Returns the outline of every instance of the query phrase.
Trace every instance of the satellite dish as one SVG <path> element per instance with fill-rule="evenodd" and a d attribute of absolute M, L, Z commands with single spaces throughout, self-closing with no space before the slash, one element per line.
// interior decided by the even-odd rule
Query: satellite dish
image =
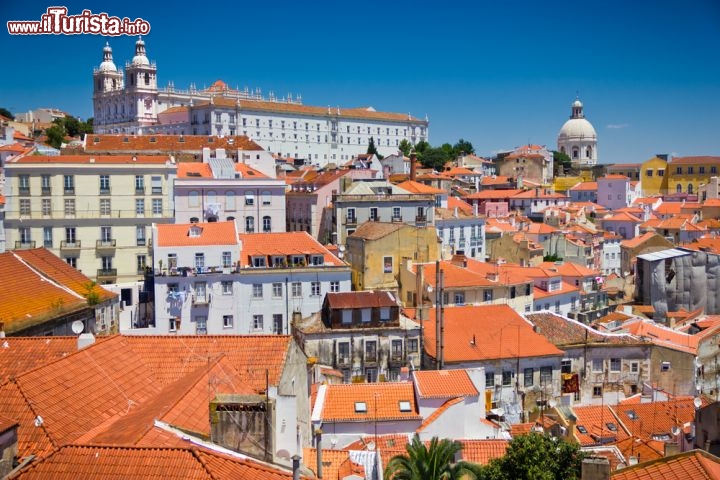
<path fill-rule="evenodd" d="M 699 397 L 695 397 L 693 401 L 694 406 L 699 409 L 702 405 L 702 401 Z"/>
<path fill-rule="evenodd" d="M 371 441 L 367 444 L 367 450 L 370 451 L 374 451 L 376 447 L 375 443 Z"/>
<path fill-rule="evenodd" d="M 677 426 L 673 426 L 671 430 L 671 431 L 674 436 L 680 435 L 679 434 L 681 431 L 679 427 Z"/>
<path fill-rule="evenodd" d="M 71 325 L 72 332 L 78 335 L 82 333 L 84 329 L 84 325 L 82 321 L 80 320 L 75 320 Z"/>
<path fill-rule="evenodd" d="M 342 244 L 338 246 L 338 250 L 341 252 L 344 252 L 346 248 L 345 245 Z"/>

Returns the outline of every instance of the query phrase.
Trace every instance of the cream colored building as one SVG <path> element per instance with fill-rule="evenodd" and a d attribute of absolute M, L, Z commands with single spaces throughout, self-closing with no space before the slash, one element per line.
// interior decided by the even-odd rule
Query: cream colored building
<path fill-rule="evenodd" d="M 172 223 L 174 215 L 173 186 L 177 168 L 173 158 L 166 156 L 101 156 L 87 155 L 47 156 L 27 155 L 12 158 L 5 166 L 6 181 L 4 191 L 6 206 L 5 230 L 8 249 L 20 249 L 44 246 L 88 277 L 102 284 L 135 281 L 141 276 L 146 265 L 152 265 L 149 244 L 151 223 Z"/>

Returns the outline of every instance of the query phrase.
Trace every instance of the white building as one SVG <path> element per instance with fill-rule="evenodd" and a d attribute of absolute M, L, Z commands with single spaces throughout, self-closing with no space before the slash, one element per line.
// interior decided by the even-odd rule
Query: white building
<path fill-rule="evenodd" d="M 582 103 L 577 97 L 572 106 L 572 112 L 569 120 L 565 122 L 560 131 L 558 137 L 558 151 L 562 152 L 568 155 L 574 164 L 590 166 L 597 164 L 598 159 L 597 146 L 597 135 L 593 126 L 584 116 Z"/>
<path fill-rule="evenodd" d="M 306 159 L 309 163 L 323 164 L 348 160 L 357 155 L 366 153 L 371 136 L 379 153 L 386 155 L 396 153 L 401 140 L 406 140 L 413 144 L 428 139 L 428 119 L 422 120 L 407 114 L 380 112 L 371 107 L 352 108 L 304 106 L 300 97 L 276 98 L 272 93 L 266 98 L 257 91 L 232 89 L 221 80 L 199 91 L 193 84 L 188 90 L 177 90 L 171 81 L 166 88 L 158 88 L 156 64 L 147 59 L 144 41 L 140 38 L 136 43 L 135 55 L 130 63 L 126 63 L 124 74 L 114 65 L 111 48 L 107 45 L 103 51 L 103 62 L 94 70 L 94 128 L 97 133 L 115 133 L 138 134 L 159 133 L 193 135 L 247 135 L 270 152 Z"/>
<path fill-rule="evenodd" d="M 178 163 L 178 174 L 175 184 L 175 222 L 180 223 L 211 222 L 220 221 L 235 221 L 239 232 L 251 233 L 258 232 L 284 232 L 286 224 L 285 211 L 285 181 L 271 178 L 242 163 L 235 163 L 225 156 L 224 150 L 218 149 L 215 156 L 204 155 L 203 163 L 191 162 Z"/>
<path fill-rule="evenodd" d="M 604 276 L 613 273 L 618 275 L 622 275 L 621 268 L 621 250 L 620 245 L 622 237 L 613 234 L 607 233 L 602 244 L 601 261 L 601 272 Z"/>
<path fill-rule="evenodd" d="M 297 313 L 304 317 L 320 310 L 325 293 L 350 291 L 350 268 L 304 232 L 238 234 L 236 224 L 231 221 L 195 224 L 156 225 L 153 229 L 153 242 L 155 278 L 155 325 L 137 333 L 158 334 L 174 333 L 185 334 L 288 334 L 288 318 Z"/>

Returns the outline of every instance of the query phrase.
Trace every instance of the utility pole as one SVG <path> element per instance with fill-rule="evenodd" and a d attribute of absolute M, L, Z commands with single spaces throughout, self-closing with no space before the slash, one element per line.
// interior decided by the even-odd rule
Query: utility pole
<path fill-rule="evenodd" d="M 443 271 L 440 267 L 440 263 L 439 259 L 436 263 L 436 346 L 436 369 L 441 370 L 443 367 L 444 361 L 443 357 L 444 343 L 443 334 L 444 336 L 444 325 L 443 286 Z"/>

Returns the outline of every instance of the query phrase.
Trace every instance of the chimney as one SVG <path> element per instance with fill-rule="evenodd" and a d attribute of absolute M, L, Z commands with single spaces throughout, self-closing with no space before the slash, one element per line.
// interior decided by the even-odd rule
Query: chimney
<path fill-rule="evenodd" d="M 626 315 L 632 315 L 632 306 L 630 305 L 623 305 L 623 313 Z"/>
<path fill-rule="evenodd" d="M 581 470 L 581 480 L 609 480 L 611 471 L 610 467 L 610 463 L 608 459 L 603 457 L 588 457 L 583 460 Z"/>
<path fill-rule="evenodd" d="M 315 430 L 316 440 L 316 453 L 317 451 L 316 460 L 316 474 L 317 478 L 321 479 L 323 478 L 322 467 L 322 430 L 318 428 Z"/>
<path fill-rule="evenodd" d="M 300 480 L 300 463 L 301 457 L 297 454 L 292 456 L 292 464 L 293 480 Z"/>
<path fill-rule="evenodd" d="M 411 152 L 410 157 L 410 180 L 415 181 L 416 179 L 416 157 L 417 159 L 415 152 Z"/>
<path fill-rule="evenodd" d="M 77 342 L 78 348 L 78 350 L 80 350 L 91 345 L 95 343 L 95 338 L 93 334 L 91 333 L 82 333 L 78 338 Z"/>
<path fill-rule="evenodd" d="M 453 265 L 465 268 L 467 267 L 467 258 L 463 250 L 457 250 L 456 252 L 451 259 L 450 262 Z"/>
<path fill-rule="evenodd" d="M 664 456 L 666 457 L 678 454 L 680 453 L 680 445 L 676 442 L 665 442 L 664 445 Z"/>

